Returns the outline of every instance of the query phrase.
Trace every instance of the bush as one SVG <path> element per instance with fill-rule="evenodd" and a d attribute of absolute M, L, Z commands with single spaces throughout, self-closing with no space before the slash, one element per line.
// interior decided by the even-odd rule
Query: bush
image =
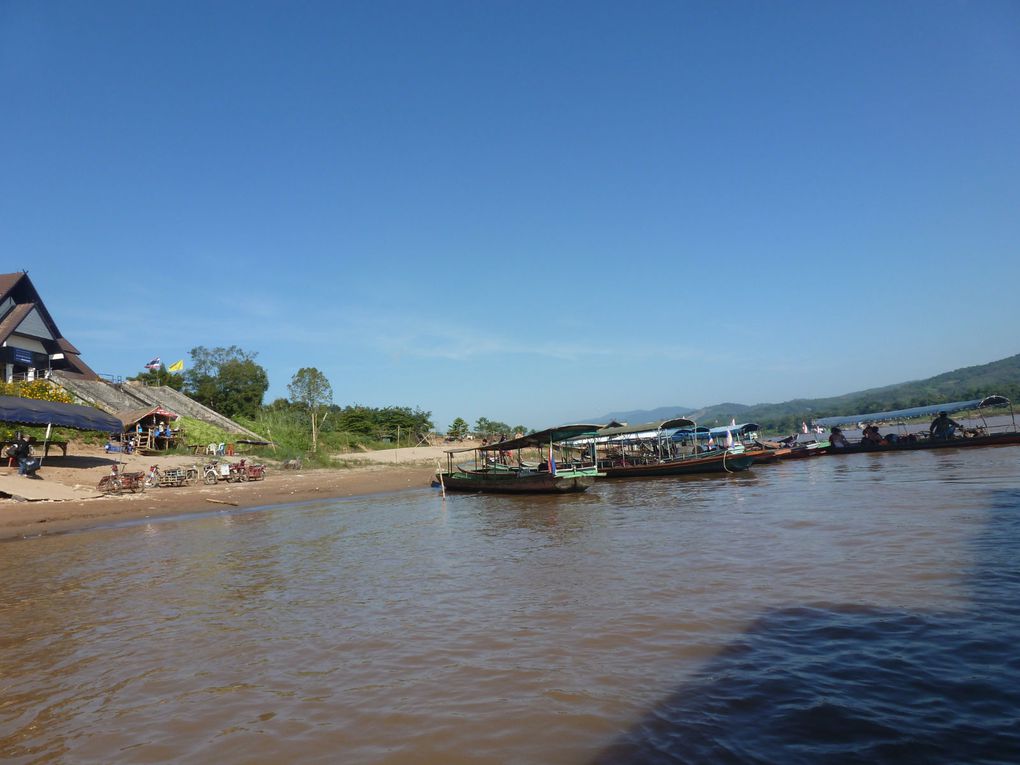
<path fill-rule="evenodd" d="M 33 381 L 11 382 L 13 383 L 0 382 L 0 395 L 14 396 L 31 399 L 62 403 L 74 403 L 74 399 L 68 392 L 46 380 L 33 380 Z"/>

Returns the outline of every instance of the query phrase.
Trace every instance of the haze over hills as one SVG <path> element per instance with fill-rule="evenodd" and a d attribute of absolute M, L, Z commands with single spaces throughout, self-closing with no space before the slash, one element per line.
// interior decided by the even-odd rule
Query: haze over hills
<path fill-rule="evenodd" d="M 734 418 L 739 422 L 757 422 L 765 429 L 783 431 L 796 429 L 801 422 L 827 416 L 856 414 L 938 404 L 945 402 L 975 399 L 994 394 L 1003 395 L 1014 401 L 1020 396 L 1020 353 L 992 363 L 953 370 L 924 380 L 904 382 L 826 398 L 792 400 L 780 403 L 766 403 L 751 405 L 723 403 L 697 409 L 681 406 L 670 406 L 653 409 L 612 412 L 590 421 L 603 423 L 612 420 L 634 424 L 659 421 L 679 416 L 691 417 L 700 424 L 711 426 L 727 424 Z"/>
<path fill-rule="evenodd" d="M 687 407 L 671 407 L 667 406 L 649 410 L 637 410 L 613 412 L 589 421 L 595 423 L 606 423 L 612 421 L 633 424 L 661 421 L 676 417 L 688 416 L 697 410 Z"/>

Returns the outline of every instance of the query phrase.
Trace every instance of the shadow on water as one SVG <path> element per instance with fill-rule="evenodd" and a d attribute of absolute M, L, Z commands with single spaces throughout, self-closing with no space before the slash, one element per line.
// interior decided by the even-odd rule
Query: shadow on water
<path fill-rule="evenodd" d="M 823 605 L 785 608 L 765 614 L 689 681 L 679 686 L 593 760 L 593 765 L 688 763 L 1020 763 L 1020 653 L 1015 644 L 1020 615 L 1020 491 L 1012 490 L 990 494 L 988 521 L 975 543 L 974 567 L 966 573 L 972 598 L 966 611 L 949 613 L 921 613 L 855 606 Z"/>

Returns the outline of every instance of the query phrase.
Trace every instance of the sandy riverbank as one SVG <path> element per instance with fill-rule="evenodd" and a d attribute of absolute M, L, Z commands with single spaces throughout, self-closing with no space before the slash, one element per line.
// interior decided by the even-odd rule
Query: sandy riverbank
<path fill-rule="evenodd" d="M 338 455 L 338 469 L 283 470 L 273 463 L 262 481 L 164 488 L 150 488 L 141 493 L 110 496 L 95 491 L 100 478 L 110 473 L 111 466 L 120 460 L 122 472 L 143 471 L 155 463 L 162 469 L 193 464 L 197 459 L 183 456 L 155 457 L 106 454 L 101 448 L 72 444 L 67 457 L 51 456 L 45 459 L 37 480 L 18 477 L 16 466 L 0 466 L 0 540 L 88 528 L 122 520 L 175 515 L 205 510 L 264 506 L 326 498 L 355 496 L 427 487 L 443 454 L 442 447 L 422 447 Z M 238 457 L 221 459 L 235 461 Z"/>

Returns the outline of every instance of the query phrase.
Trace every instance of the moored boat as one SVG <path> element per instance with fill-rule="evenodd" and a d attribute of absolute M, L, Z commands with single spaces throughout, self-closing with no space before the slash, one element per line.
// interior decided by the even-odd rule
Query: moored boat
<path fill-rule="evenodd" d="M 979 399 L 906 409 L 847 416 L 821 418 L 815 421 L 819 426 L 837 428 L 842 425 L 869 425 L 892 422 L 898 430 L 888 432 L 877 441 L 853 441 L 840 448 L 830 445 L 824 451 L 829 454 L 841 454 L 951 448 L 963 448 L 1020 444 L 1020 433 L 1017 429 L 1012 404 L 1008 398 L 996 395 Z M 976 409 L 981 417 L 981 423 L 972 427 L 961 427 L 958 434 L 955 427 L 943 434 L 933 433 L 933 426 L 923 430 L 911 430 L 905 421 L 914 418 L 924 418 L 945 412 L 946 414 Z M 996 428 L 988 424 L 981 411 L 993 407 L 1009 407 L 1011 426 Z"/>
<path fill-rule="evenodd" d="M 573 439 L 573 443 L 582 449 L 589 449 L 599 470 L 608 478 L 670 476 L 706 473 L 731 473 L 748 470 L 756 459 L 740 444 L 733 441 L 732 435 L 723 446 L 709 446 L 702 444 L 704 428 L 699 429 L 695 422 L 687 418 L 676 418 L 664 421 L 631 426 L 625 425 L 603 428 L 593 435 Z"/>
<path fill-rule="evenodd" d="M 598 425 L 576 424 L 559 426 L 524 436 L 479 447 L 447 450 L 447 469 L 438 471 L 434 484 L 451 491 L 511 494 L 550 494 L 583 492 L 590 488 L 601 474 L 593 464 L 574 463 L 561 455 L 558 462 L 554 452 L 565 439 L 592 434 L 598 430 Z M 539 449 L 543 458 L 536 464 L 525 463 L 523 452 L 526 449 Z M 465 455 L 472 454 L 472 463 L 468 465 L 455 464 L 456 455 Z"/>

